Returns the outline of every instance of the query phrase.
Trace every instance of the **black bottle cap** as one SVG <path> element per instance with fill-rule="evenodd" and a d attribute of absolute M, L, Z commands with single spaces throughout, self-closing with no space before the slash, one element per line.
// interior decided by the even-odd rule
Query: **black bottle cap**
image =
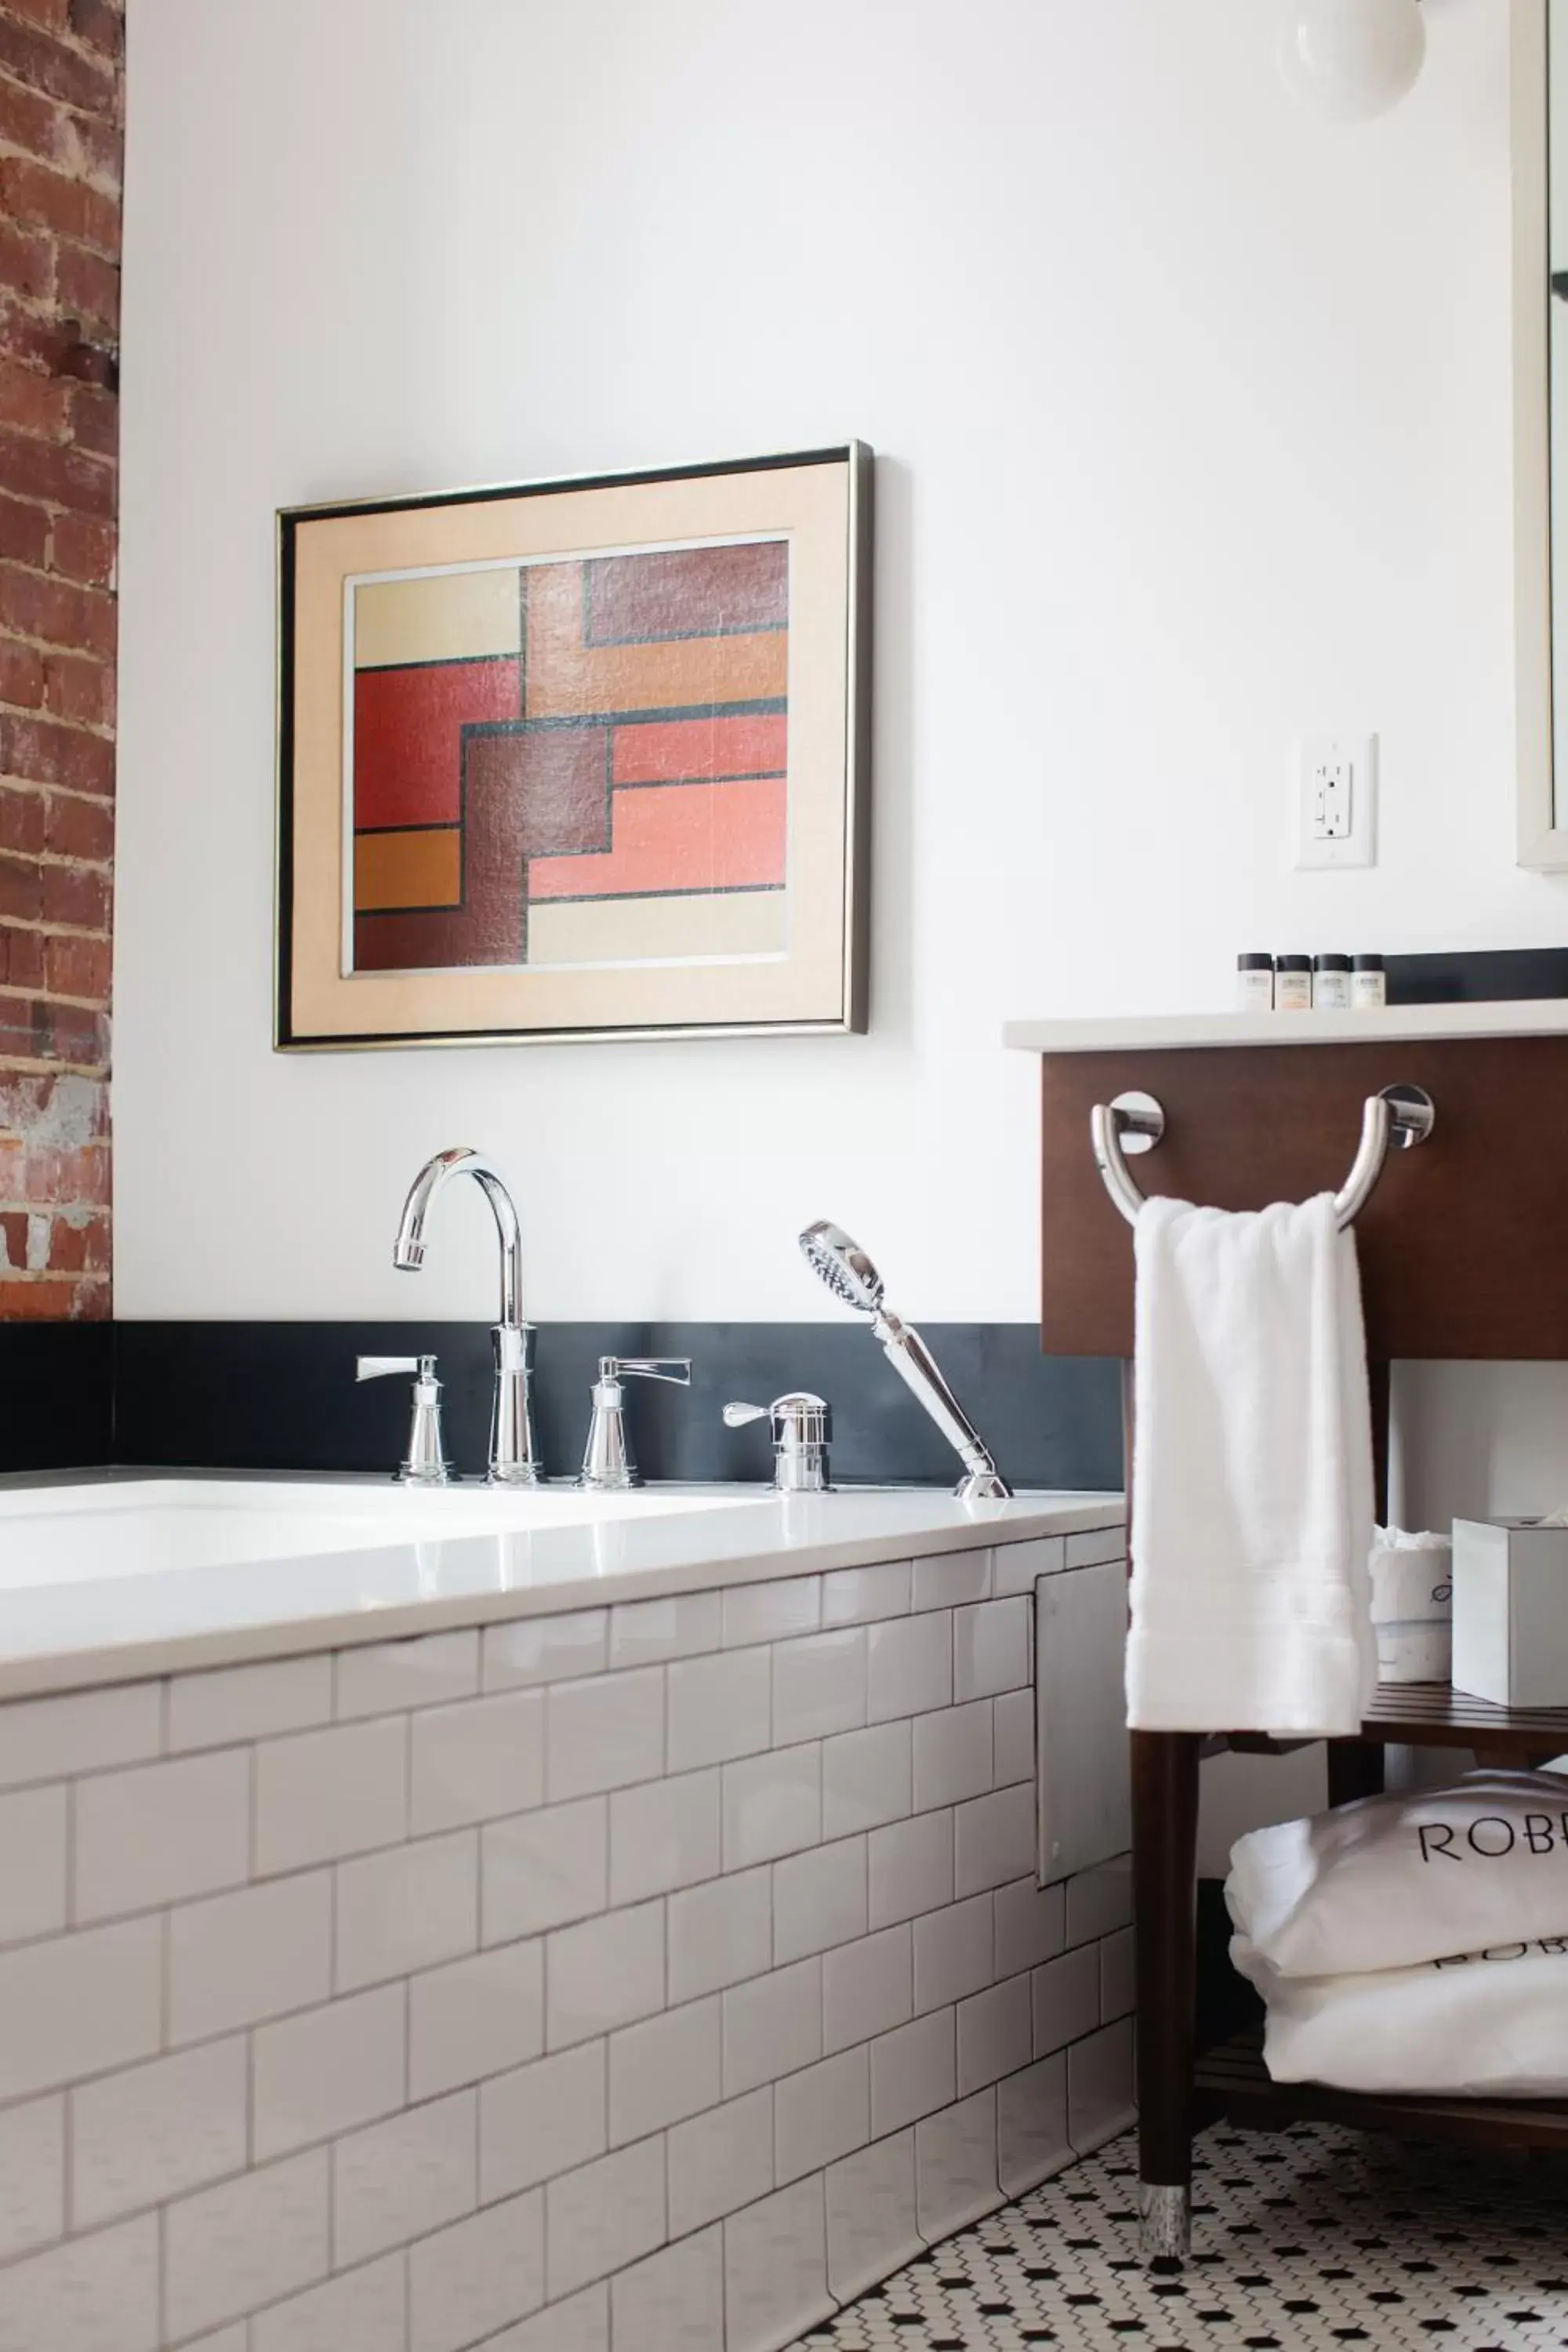
<path fill-rule="evenodd" d="M 1313 969 L 1319 971 L 1340 972 L 1348 972 L 1352 970 L 1351 959 L 1346 955 L 1339 953 L 1317 954 L 1313 959 Z"/>
<path fill-rule="evenodd" d="M 1310 972 L 1311 969 L 1311 959 L 1305 955 L 1286 954 L 1276 958 L 1276 970 L 1281 971 Z"/>
<path fill-rule="evenodd" d="M 1238 971 L 1272 971 L 1275 959 L 1269 954 L 1253 953 L 1243 953 L 1238 955 L 1237 960 Z"/>
<path fill-rule="evenodd" d="M 1384 970 L 1384 958 L 1379 954 L 1358 954 L 1352 960 L 1353 969 L 1357 971 L 1373 971 L 1380 972 Z"/>

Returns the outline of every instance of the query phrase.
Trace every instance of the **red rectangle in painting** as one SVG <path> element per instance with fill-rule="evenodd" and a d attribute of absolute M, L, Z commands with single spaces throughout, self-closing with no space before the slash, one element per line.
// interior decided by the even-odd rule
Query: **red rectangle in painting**
<path fill-rule="evenodd" d="M 584 562 L 583 643 L 590 646 L 740 633 L 785 626 L 788 619 L 789 552 L 786 541 L 770 541 L 679 550 L 657 550 L 591 560 Z"/>
<path fill-rule="evenodd" d="M 612 845 L 608 853 L 534 859 L 528 868 L 529 897 L 533 900 L 671 893 L 781 886 L 785 878 L 785 785 L 783 778 L 642 788 L 613 794 Z"/>
<path fill-rule="evenodd" d="M 614 740 L 613 780 L 616 784 L 669 782 L 692 779 L 717 779 L 783 774 L 787 762 L 787 717 L 780 712 L 638 723 L 616 728 Z"/>
<path fill-rule="evenodd" d="M 358 670 L 354 677 L 353 820 L 356 830 L 455 824 L 461 818 L 461 730 L 466 723 L 520 719 L 521 711 L 521 664 L 514 656 Z"/>

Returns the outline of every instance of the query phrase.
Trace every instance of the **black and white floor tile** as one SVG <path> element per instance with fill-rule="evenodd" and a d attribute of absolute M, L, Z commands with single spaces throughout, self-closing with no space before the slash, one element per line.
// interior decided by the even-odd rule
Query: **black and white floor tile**
<path fill-rule="evenodd" d="M 1300 2126 L 1275 2137 L 1213 2128 L 1198 2140 L 1193 2263 L 1170 2275 L 1148 2272 L 1138 2259 L 1134 2144 L 1124 2137 L 927 2254 L 803 2340 L 794 2352 L 1014 2352 L 1042 2344 L 1084 2352 L 1331 2352 L 1358 2345 L 1377 2352 L 1515 2352 L 1568 2346 L 1568 2159 L 1366 2138 L 1337 2128 Z"/>

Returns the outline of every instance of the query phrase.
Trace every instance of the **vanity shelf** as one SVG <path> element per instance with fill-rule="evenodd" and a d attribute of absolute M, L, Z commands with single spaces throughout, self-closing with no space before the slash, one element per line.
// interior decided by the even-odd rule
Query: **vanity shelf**
<path fill-rule="evenodd" d="M 1408 2097 L 1392 2094 L 1352 2094 L 1313 2084 L 1284 2084 L 1273 2083 L 1263 2063 L 1261 2028 L 1254 2027 L 1200 2057 L 1194 2074 L 1194 2101 L 1199 2122 L 1222 2119 L 1238 2127 L 1278 2131 L 1300 2121 L 1323 2121 L 1394 2136 L 1456 2139 L 1497 2147 L 1568 2149 L 1568 2102 Z"/>

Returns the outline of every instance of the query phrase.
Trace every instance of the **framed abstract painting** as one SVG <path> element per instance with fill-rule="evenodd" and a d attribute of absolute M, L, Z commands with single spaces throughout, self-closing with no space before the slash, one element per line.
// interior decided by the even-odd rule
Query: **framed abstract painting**
<path fill-rule="evenodd" d="M 680 1034 L 861 1030 L 866 1026 L 871 457 L 857 444 L 761 461 L 286 510 L 279 517 L 279 698 L 277 1045 L 309 1049 Z"/>

